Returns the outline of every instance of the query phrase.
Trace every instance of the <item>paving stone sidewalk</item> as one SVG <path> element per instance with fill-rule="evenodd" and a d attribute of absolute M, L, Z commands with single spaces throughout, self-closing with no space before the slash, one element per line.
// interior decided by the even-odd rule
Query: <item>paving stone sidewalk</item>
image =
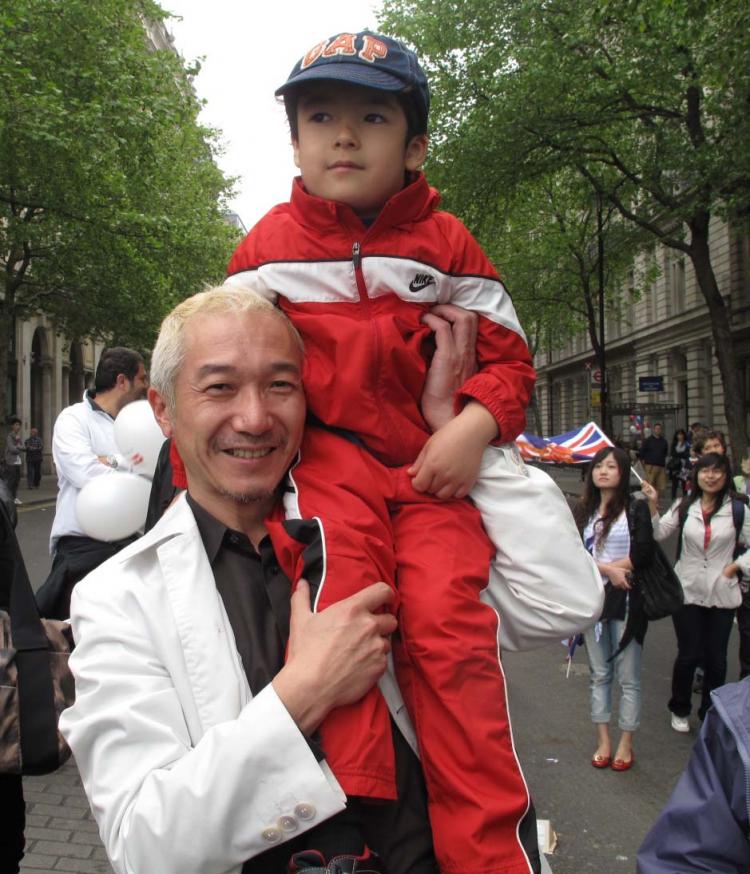
<path fill-rule="evenodd" d="M 107 861 L 105 852 L 99 838 L 97 828 L 81 786 L 81 781 L 72 758 L 57 772 L 44 776 L 23 778 L 24 794 L 26 802 L 26 853 L 21 865 L 21 871 L 37 874 L 44 872 L 80 872 L 84 874 L 112 874 L 112 869 Z"/>
<path fill-rule="evenodd" d="M 26 805 L 26 841 L 25 856 L 21 863 L 21 871 L 36 874 L 48 872 L 80 872 L 84 874 L 113 874 L 98 835 L 98 831 L 84 794 L 74 761 L 70 759 L 61 769 L 52 774 L 39 777 L 27 777 L 23 780 Z M 44 475 L 39 489 L 29 491 L 23 479 L 18 494 L 22 502 L 22 508 L 55 501 L 58 483 L 53 475 Z"/>

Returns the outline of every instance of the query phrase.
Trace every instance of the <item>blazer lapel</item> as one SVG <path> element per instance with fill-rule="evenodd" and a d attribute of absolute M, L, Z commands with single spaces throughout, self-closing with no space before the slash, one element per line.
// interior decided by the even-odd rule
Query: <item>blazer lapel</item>
<path fill-rule="evenodd" d="M 234 636 L 193 516 L 186 501 L 182 499 L 172 510 L 172 535 L 156 548 L 167 593 L 174 615 L 184 654 L 185 665 L 200 718 L 205 728 L 236 717 L 252 695 L 237 652 Z"/>

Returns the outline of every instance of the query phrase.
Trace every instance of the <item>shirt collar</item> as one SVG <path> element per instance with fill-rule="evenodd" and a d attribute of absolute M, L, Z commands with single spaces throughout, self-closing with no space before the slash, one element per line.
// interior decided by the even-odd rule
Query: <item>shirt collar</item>
<path fill-rule="evenodd" d="M 254 555 L 259 555 L 250 540 L 244 533 L 230 528 L 213 516 L 196 502 L 188 491 L 186 495 L 187 502 L 196 520 L 203 545 L 210 563 L 213 564 L 219 552 L 226 540 L 230 540 L 232 544 L 250 552 Z M 260 545 L 261 549 L 266 541 L 270 541 L 266 535 Z"/>
<path fill-rule="evenodd" d="M 89 404 L 92 410 L 97 411 L 102 413 L 114 421 L 114 418 L 104 409 L 95 401 L 96 392 L 92 392 L 88 389 L 85 393 L 85 397 Z"/>
<path fill-rule="evenodd" d="M 372 227 L 388 227 L 410 223 L 423 219 L 436 209 L 440 199 L 439 193 L 429 186 L 422 171 L 410 175 L 408 184 L 389 199 L 373 222 L 368 226 L 367 231 Z M 328 200 L 309 194 L 305 188 L 301 176 L 294 179 L 291 198 L 292 211 L 299 222 L 304 225 L 343 226 L 356 235 L 361 233 L 364 226 L 361 220 L 349 206 L 332 200 Z"/>

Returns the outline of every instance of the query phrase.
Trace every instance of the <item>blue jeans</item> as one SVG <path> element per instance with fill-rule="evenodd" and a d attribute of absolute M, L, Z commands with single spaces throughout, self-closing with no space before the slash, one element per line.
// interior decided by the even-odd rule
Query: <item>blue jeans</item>
<path fill-rule="evenodd" d="M 591 709 L 591 721 L 597 724 L 610 722 L 612 707 L 612 685 L 615 673 L 621 689 L 618 727 L 624 731 L 634 731 L 639 727 L 641 704 L 640 684 L 642 647 L 635 639 L 612 661 L 607 661 L 616 650 L 625 628 L 625 620 L 606 620 L 601 623 L 601 636 L 597 642 L 595 632 L 596 626 L 587 630 L 584 634 L 590 669 Z"/>

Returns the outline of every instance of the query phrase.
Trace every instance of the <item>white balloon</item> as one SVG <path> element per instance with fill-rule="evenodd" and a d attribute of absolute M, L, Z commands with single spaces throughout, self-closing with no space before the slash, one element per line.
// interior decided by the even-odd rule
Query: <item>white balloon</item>
<path fill-rule="evenodd" d="M 151 407 L 147 400 L 138 400 L 128 404 L 117 415 L 114 425 L 114 437 L 121 454 L 129 459 L 136 453 L 143 455 L 143 461 L 134 467 L 135 472 L 153 478 L 159 453 L 165 438 L 155 418 Z"/>
<path fill-rule="evenodd" d="M 78 494 L 76 504 L 76 513 L 79 525 L 86 535 L 94 539 L 108 542 L 122 539 L 130 536 L 144 526 L 146 518 L 151 487 L 150 481 L 146 478 L 132 473 L 118 472 L 98 476 L 89 481 Z"/>

